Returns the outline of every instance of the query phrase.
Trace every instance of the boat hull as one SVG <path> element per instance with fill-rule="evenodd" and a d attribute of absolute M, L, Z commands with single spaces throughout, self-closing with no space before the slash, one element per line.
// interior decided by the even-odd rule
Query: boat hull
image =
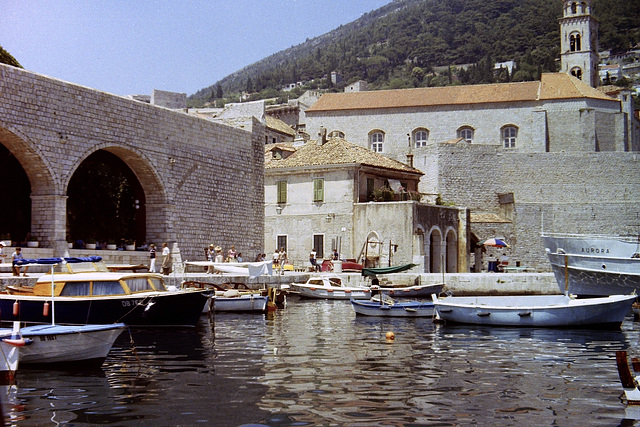
<path fill-rule="evenodd" d="M 39 325 L 22 328 L 20 332 L 25 339 L 29 339 L 30 343 L 20 349 L 19 360 L 20 365 L 28 364 L 56 364 L 72 362 L 79 365 L 85 366 L 89 364 L 99 366 L 103 363 L 115 341 L 125 328 L 126 324 L 120 323 L 109 325 L 87 325 L 77 326 Z"/>
<path fill-rule="evenodd" d="M 636 299 L 636 295 L 617 295 L 595 298 L 575 299 L 562 295 L 548 296 L 462 297 L 448 297 L 434 300 L 436 313 L 439 318 L 447 322 L 471 324 L 479 324 L 499 326 L 542 327 L 619 327 Z"/>
<path fill-rule="evenodd" d="M 268 296 L 254 295 L 243 295 L 236 297 L 231 297 L 227 298 L 218 296 L 212 297 L 212 306 L 215 312 L 265 312 L 267 309 L 267 305 L 269 298 Z"/>
<path fill-rule="evenodd" d="M 343 287 L 334 287 L 312 286 L 292 283 L 290 286 L 290 290 L 305 298 L 326 299 L 346 300 L 355 299 L 369 299 L 371 296 L 371 291 L 367 288 Z"/>
<path fill-rule="evenodd" d="M 434 313 L 434 304 L 429 301 L 419 301 L 397 302 L 393 305 L 387 304 L 381 304 L 376 301 L 351 300 L 352 305 L 356 314 L 359 315 L 385 317 L 433 317 Z"/>
<path fill-rule="evenodd" d="M 637 250 L 637 243 L 613 238 L 601 238 L 549 236 L 544 236 L 543 240 L 552 269 L 561 292 L 567 291 L 571 294 L 583 296 L 602 296 L 624 294 L 628 294 L 640 288 L 640 259 L 631 257 Z"/>
<path fill-rule="evenodd" d="M 95 297 L 56 297 L 54 302 L 55 306 L 55 323 L 71 325 L 124 323 L 130 326 L 143 327 L 151 326 L 192 327 L 196 326 L 208 297 L 208 291 L 202 290 L 190 290 L 173 292 L 155 292 L 113 296 Z M 47 316 L 43 307 L 45 302 L 51 305 L 51 298 L 47 297 L 1 294 L 0 299 L 0 311 L 2 315 L 2 321 L 16 321 L 31 323 L 51 324 L 53 307 L 49 308 Z M 18 302 L 18 313 L 14 314 L 14 302 Z"/>
<path fill-rule="evenodd" d="M 4 342 L 0 339 L 0 383 L 5 384 L 13 381 L 19 365 L 19 358 L 20 350 L 25 347 L 19 347 L 15 345 Z"/>
<path fill-rule="evenodd" d="M 421 285 L 406 287 L 397 287 L 393 288 L 385 287 L 380 288 L 381 292 L 394 298 L 429 298 L 433 294 L 440 294 L 444 286 L 443 284 L 432 284 L 428 285 Z"/>

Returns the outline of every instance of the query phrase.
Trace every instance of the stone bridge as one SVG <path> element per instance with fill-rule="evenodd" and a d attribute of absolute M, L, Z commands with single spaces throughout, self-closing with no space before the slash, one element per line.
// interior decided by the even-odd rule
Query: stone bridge
<path fill-rule="evenodd" d="M 0 184 L 3 212 L 0 218 L 0 234 L 8 232 L 10 223 L 20 220 L 19 214 L 30 217 L 29 233 L 38 239 L 40 247 L 52 248 L 52 255 L 61 256 L 68 245 L 68 192 L 70 180 L 89 156 L 97 152 L 106 152 L 116 156 L 130 168 L 141 190 L 142 234 L 146 242 L 178 244 L 183 259 L 203 259 L 203 248 L 211 242 L 226 248 L 233 245 L 248 258 L 262 250 L 264 231 L 263 219 L 264 187 L 264 126 L 255 118 L 250 129 L 233 127 L 165 108 L 114 95 L 9 66 L 0 63 L 0 146 L 0 167 L 11 161 L 18 162 L 28 181 L 24 197 L 30 200 L 30 212 L 15 210 L 9 205 L 7 188 L 13 185 L 13 176 Z M 92 218 L 82 218 L 91 224 Z"/>

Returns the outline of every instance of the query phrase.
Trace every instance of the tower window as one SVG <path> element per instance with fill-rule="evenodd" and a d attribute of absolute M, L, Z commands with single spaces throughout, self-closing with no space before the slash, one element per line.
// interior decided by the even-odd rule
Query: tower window
<path fill-rule="evenodd" d="M 582 71 L 581 69 L 576 67 L 571 70 L 571 75 L 581 80 L 582 80 Z"/>
<path fill-rule="evenodd" d="M 571 34 L 570 37 L 570 51 L 573 52 L 580 51 L 581 49 L 581 39 L 580 34 Z"/>

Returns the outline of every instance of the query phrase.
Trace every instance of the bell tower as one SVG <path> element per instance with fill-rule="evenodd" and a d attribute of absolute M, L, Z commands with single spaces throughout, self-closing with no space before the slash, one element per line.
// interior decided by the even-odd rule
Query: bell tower
<path fill-rule="evenodd" d="M 591 14 L 591 0 L 563 0 L 563 16 L 560 20 L 561 44 L 561 72 L 570 74 L 580 79 L 593 87 L 597 87 L 599 83 L 598 65 L 599 61 L 597 35 L 599 23 Z"/>

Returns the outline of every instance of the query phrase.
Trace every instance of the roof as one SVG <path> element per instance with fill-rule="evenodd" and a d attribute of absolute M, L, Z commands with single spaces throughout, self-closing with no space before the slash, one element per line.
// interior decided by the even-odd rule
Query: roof
<path fill-rule="evenodd" d="M 265 115 L 266 124 L 267 128 L 268 128 L 280 133 L 295 137 L 296 133 L 292 128 L 283 121 L 277 118 L 273 117 L 269 115 Z"/>
<path fill-rule="evenodd" d="M 325 165 L 358 164 L 419 175 L 423 175 L 422 171 L 363 147 L 349 142 L 341 138 L 329 138 L 323 146 L 316 141 L 310 141 L 299 147 L 282 144 L 269 144 L 265 146 L 265 153 L 269 153 L 278 148 L 283 150 L 286 148 L 289 152 L 292 147 L 296 152 L 283 159 L 273 159 L 273 156 L 265 155 L 265 170 L 274 169 Z"/>
<path fill-rule="evenodd" d="M 503 102 L 513 102 L 584 98 L 591 98 L 616 101 L 574 77 L 564 73 L 543 73 L 540 81 L 475 85 L 386 90 L 365 92 L 329 93 L 322 96 L 307 112 L 392 108 L 403 108 L 477 104 Z"/>

